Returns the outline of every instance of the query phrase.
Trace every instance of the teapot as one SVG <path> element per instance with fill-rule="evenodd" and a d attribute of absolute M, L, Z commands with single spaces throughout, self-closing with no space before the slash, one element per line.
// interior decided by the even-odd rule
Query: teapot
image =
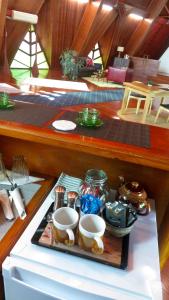
<path fill-rule="evenodd" d="M 130 203 L 136 208 L 137 214 L 143 215 L 147 215 L 150 211 L 150 205 L 148 201 L 147 200 L 147 194 L 145 190 L 141 184 L 139 182 L 135 181 L 125 183 L 124 177 L 120 176 L 119 177 L 121 184 L 119 188 L 118 189 L 119 194 L 128 202 Z"/>

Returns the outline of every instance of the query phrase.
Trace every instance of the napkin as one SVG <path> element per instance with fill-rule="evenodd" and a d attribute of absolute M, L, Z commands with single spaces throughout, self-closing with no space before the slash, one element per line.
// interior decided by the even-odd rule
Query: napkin
<path fill-rule="evenodd" d="M 18 188 L 13 189 L 15 190 L 9 191 L 11 197 L 13 201 L 19 216 L 22 220 L 25 219 L 26 215 L 26 213 L 22 197 L 20 192 Z"/>
<path fill-rule="evenodd" d="M 31 183 L 44 180 L 44 178 L 41 178 L 30 176 L 29 175 L 28 179 L 25 180 L 25 178 L 18 178 L 14 180 L 17 185 L 20 186 L 22 185 Z M 5 175 L 1 175 L 0 178 L 0 185 L 7 185 L 9 186 L 10 184 L 8 180 L 3 176 Z M 10 178 L 12 178 L 11 171 L 9 170 L 7 170 L 7 173 Z"/>

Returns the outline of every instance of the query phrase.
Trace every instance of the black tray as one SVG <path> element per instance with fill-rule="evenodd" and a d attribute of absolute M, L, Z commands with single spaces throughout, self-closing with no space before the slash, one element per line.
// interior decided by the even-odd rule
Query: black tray
<path fill-rule="evenodd" d="M 82 249 L 75 243 L 75 245 L 71 247 L 65 245 L 65 244 L 53 242 L 50 236 L 49 232 L 51 224 L 47 222 L 47 215 L 53 211 L 53 202 L 40 224 L 32 238 L 31 241 L 33 244 L 51 249 L 67 253 L 73 255 L 92 260 L 97 262 L 115 267 L 121 269 L 126 269 L 128 264 L 128 255 L 129 239 L 129 235 L 119 238 L 113 236 L 106 230 L 105 234 L 103 239 L 105 248 L 103 255 L 97 255 Z"/>

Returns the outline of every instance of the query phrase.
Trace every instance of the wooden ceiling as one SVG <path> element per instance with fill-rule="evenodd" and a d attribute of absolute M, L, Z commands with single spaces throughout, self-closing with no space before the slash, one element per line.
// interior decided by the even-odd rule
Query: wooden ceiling
<path fill-rule="evenodd" d="M 68 48 L 77 50 L 81 56 L 86 56 L 98 41 L 103 58 L 104 66 L 109 65 L 113 57 L 117 54 L 116 50 L 118 45 L 124 46 L 126 55 L 139 56 L 149 55 L 150 58 L 158 59 L 162 55 L 169 45 L 169 0 L 108 0 L 89 0 L 88 3 L 83 3 L 79 0 L 37 0 L 0 0 L 0 67 L 2 73 L 2 66 L 4 62 L 4 32 L 7 31 L 7 58 L 10 65 L 21 42 L 27 31 L 30 24 L 12 20 L 6 19 L 7 9 L 12 9 L 39 15 L 38 18 L 37 30 L 39 41 L 45 53 L 51 69 L 59 67 L 59 57 L 62 51 Z M 131 13 L 139 13 L 145 18 L 140 21 L 132 19 L 129 15 Z M 110 11 L 104 10 L 103 4 L 109 3 L 114 5 L 114 9 Z"/>

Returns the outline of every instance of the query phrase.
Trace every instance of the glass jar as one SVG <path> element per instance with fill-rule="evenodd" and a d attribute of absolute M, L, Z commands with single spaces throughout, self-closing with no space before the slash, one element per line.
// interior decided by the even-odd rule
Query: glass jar
<path fill-rule="evenodd" d="M 107 186 L 107 176 L 105 172 L 102 170 L 92 169 L 87 171 L 84 181 L 80 187 L 80 199 L 81 215 L 86 214 L 98 214 L 102 212 L 103 208 L 104 208 L 108 193 Z"/>

